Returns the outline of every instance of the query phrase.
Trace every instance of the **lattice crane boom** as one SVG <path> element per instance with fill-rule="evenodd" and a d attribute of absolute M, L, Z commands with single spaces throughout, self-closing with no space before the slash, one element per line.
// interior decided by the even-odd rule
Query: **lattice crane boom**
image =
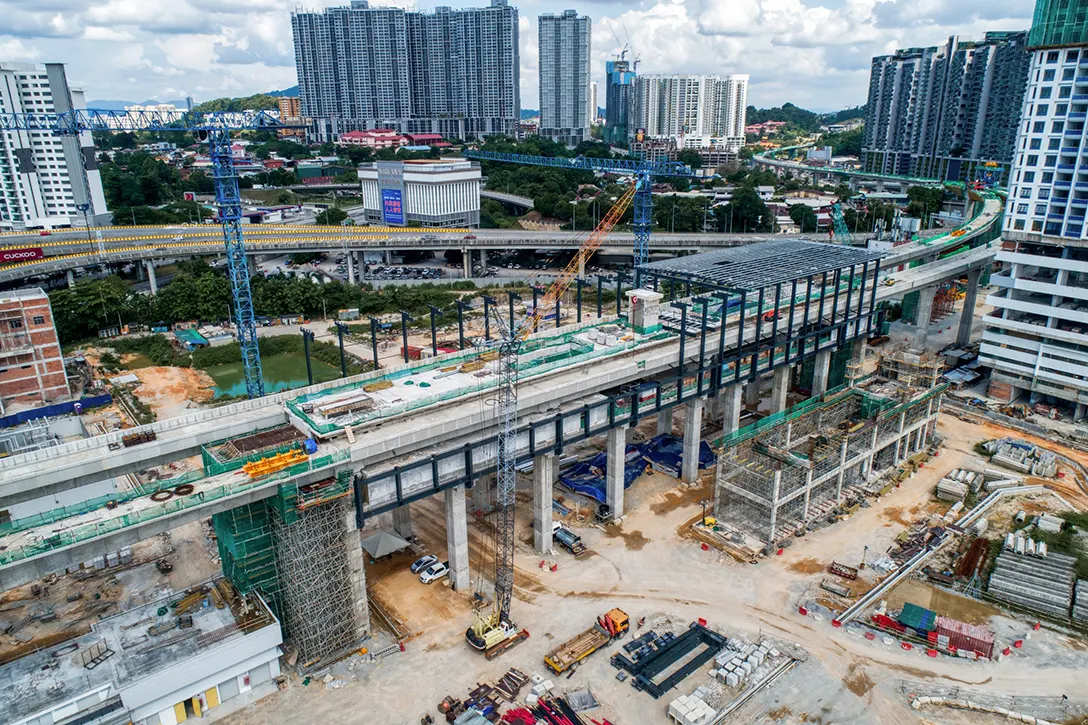
<path fill-rule="evenodd" d="M 248 397 L 255 398 L 264 396 L 264 387 L 241 220 L 241 202 L 237 176 L 234 168 L 230 136 L 230 130 L 276 130 L 290 127 L 264 111 L 233 113 L 185 113 L 150 111 L 137 112 L 81 109 L 60 113 L 44 113 L 24 114 L 0 113 L 0 132 L 46 132 L 61 136 L 73 136 L 85 131 L 115 132 L 119 131 L 192 132 L 198 141 L 208 144 L 219 216 L 222 228 L 235 311 L 234 316 L 244 369 Z"/>

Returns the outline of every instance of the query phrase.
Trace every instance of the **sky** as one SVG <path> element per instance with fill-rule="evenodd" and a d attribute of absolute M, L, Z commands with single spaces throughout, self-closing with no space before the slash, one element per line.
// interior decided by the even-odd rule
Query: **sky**
<path fill-rule="evenodd" d="M 871 58 L 904 47 L 940 44 L 955 33 L 966 39 L 980 38 L 986 30 L 1021 30 L 1030 27 L 1031 0 L 650 0 L 619 2 L 612 0 L 510 0 L 519 9 L 522 107 L 538 108 L 537 15 L 572 8 L 593 20 L 593 79 L 599 81 L 604 106 L 604 64 L 626 43 L 640 60 L 640 73 L 750 74 L 749 104 L 765 108 L 788 102 L 817 111 L 836 110 L 865 103 Z M 71 86 L 85 89 L 87 100 L 175 100 L 191 95 L 196 102 L 224 96 L 240 96 L 289 87 L 297 83 L 289 14 L 298 7 L 308 10 L 347 5 L 347 0 L 0 0 L 0 62 L 66 62 Z M 372 0 L 372 6 L 392 5 L 428 11 L 436 5 L 463 6 L 487 5 L 489 0 L 411 2 L 407 0 Z"/>

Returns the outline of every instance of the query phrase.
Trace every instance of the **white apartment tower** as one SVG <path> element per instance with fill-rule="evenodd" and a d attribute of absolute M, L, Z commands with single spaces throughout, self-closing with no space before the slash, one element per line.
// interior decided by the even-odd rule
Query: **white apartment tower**
<path fill-rule="evenodd" d="M 592 120 L 590 92 L 591 18 L 577 15 L 575 10 L 565 10 L 561 15 L 547 14 L 538 17 L 540 110 L 540 135 L 566 145 L 574 146 L 588 139 Z"/>
<path fill-rule="evenodd" d="M 88 131 L 75 136 L 57 136 L 49 132 L 12 130 L 0 132 L 0 230 L 42 229 L 110 223 L 92 138 Z M 86 108 L 83 91 L 69 89 L 63 64 L 35 64 L 0 63 L 0 113 L 61 113 Z"/>
<path fill-rule="evenodd" d="M 674 74 L 668 75 L 649 74 L 636 77 L 632 105 L 632 117 L 627 125 L 631 136 L 641 130 L 647 138 L 670 138 L 676 140 L 678 146 L 724 146 L 736 151 L 743 145 L 746 114 L 748 75 L 733 75 L 727 76 Z"/>
<path fill-rule="evenodd" d="M 1088 227 L 1088 32 L 1088 3 L 1038 0 L 1028 42 L 1031 57 L 1028 83 L 1016 137 L 1003 230 L 1003 243 L 995 258 L 1005 266 L 1003 272 L 990 278 L 1000 288 L 986 300 L 996 308 L 986 316 L 980 359 L 991 371 L 990 395 L 1005 400 L 1059 403 L 1071 408 L 1076 420 L 1084 419 L 1088 398 Z"/>
<path fill-rule="evenodd" d="M 596 125 L 598 117 L 599 101 L 599 87 L 598 82 L 594 81 L 590 83 L 589 100 L 589 117 L 591 125 Z"/>

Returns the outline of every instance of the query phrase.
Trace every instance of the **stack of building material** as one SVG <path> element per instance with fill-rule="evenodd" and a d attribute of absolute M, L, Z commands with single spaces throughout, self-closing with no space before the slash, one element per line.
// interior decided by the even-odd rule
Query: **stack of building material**
<path fill-rule="evenodd" d="M 1055 534 L 1060 533 L 1064 522 L 1061 518 L 1052 514 L 1047 513 L 1040 516 L 1036 523 L 1038 529 L 1045 532 Z"/>
<path fill-rule="evenodd" d="M 1088 623 L 1088 580 L 1079 580 L 1076 584 L 1074 605 L 1072 611 L 1072 617 L 1075 621 Z"/>
<path fill-rule="evenodd" d="M 706 725 L 712 721 L 716 714 L 715 709 L 699 698 L 693 695 L 681 695 L 670 703 L 668 710 L 668 715 L 670 722 L 674 722 L 680 725 Z"/>
<path fill-rule="evenodd" d="M 1003 478 L 1001 479 L 987 480 L 984 485 L 985 490 L 989 492 L 995 491 L 1003 489 L 1016 487 L 1022 485 L 1022 480 L 1015 478 Z"/>
<path fill-rule="evenodd" d="M 966 486 L 973 492 L 978 492 L 982 486 L 985 477 L 979 473 L 965 469 L 955 469 L 945 476 Z"/>
<path fill-rule="evenodd" d="M 1075 558 L 1067 555 L 1052 553 L 1041 559 L 1020 553 L 1018 545 L 1016 551 L 1004 551 L 998 556 L 989 583 L 989 593 L 996 598 L 1024 608 L 1062 618 L 1069 616 L 1073 593 Z"/>
<path fill-rule="evenodd" d="M 1054 477 L 1057 472 L 1057 459 L 1054 453 L 1029 443 L 1011 438 L 1004 438 L 990 441 L 984 444 L 984 448 L 993 455 L 992 462 L 1030 475 L 1044 477 Z"/>
<path fill-rule="evenodd" d="M 962 501 L 965 497 L 968 489 L 967 485 L 954 479 L 949 477 L 944 477 L 938 483 L 936 489 L 936 495 L 938 499 L 946 501 Z"/>

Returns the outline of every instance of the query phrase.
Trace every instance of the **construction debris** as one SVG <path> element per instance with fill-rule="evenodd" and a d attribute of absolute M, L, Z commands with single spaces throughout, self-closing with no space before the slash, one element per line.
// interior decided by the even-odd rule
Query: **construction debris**
<path fill-rule="evenodd" d="M 1030 443 L 1011 438 L 1003 438 L 989 441 L 983 444 L 983 448 L 992 455 L 992 462 L 1030 475 L 1042 477 L 1054 477 L 1057 472 L 1057 456 L 1052 452 Z"/>

